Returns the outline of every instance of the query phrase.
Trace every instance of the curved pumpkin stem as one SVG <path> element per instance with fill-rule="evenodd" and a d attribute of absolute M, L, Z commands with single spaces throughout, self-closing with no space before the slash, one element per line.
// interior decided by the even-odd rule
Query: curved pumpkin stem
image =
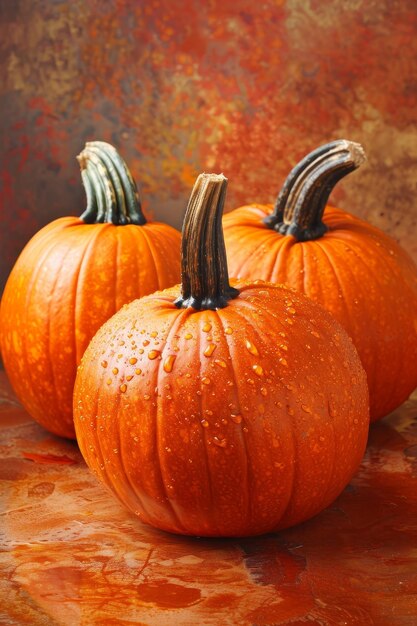
<path fill-rule="evenodd" d="M 176 306 L 180 308 L 191 307 L 198 310 L 203 309 L 215 309 L 225 307 L 230 299 L 236 298 L 239 294 L 238 290 L 230 286 L 228 274 L 226 253 L 222 225 L 222 216 L 227 186 L 227 180 L 223 175 L 209 174 L 201 174 L 197 179 L 191 194 L 183 224 L 182 239 L 181 295 L 175 302 Z"/>
<path fill-rule="evenodd" d="M 345 176 L 359 167 L 366 158 L 363 148 L 360 144 L 344 140 L 338 140 L 322 146 L 309 154 L 293 168 L 286 180 L 278 197 L 272 214 L 263 220 L 266 226 L 283 234 L 292 235 L 299 241 L 304 241 L 319 238 L 327 231 L 327 227 L 322 220 L 324 210 L 329 196 L 336 183 Z"/>
<path fill-rule="evenodd" d="M 100 141 L 86 142 L 84 150 L 77 157 L 81 170 L 82 180 L 85 188 L 87 199 L 87 208 L 81 216 L 82 220 L 87 223 L 112 223 L 117 225 L 132 224 L 142 225 L 147 222 L 143 215 L 136 185 L 126 164 L 112 145 Z"/>

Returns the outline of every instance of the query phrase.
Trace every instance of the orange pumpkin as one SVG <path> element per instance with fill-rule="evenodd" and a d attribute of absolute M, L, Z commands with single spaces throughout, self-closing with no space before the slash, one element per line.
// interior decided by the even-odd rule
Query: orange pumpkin
<path fill-rule="evenodd" d="M 368 395 L 365 374 L 350 337 L 326 311 L 306 297 L 284 287 L 258 281 L 239 281 L 230 287 L 221 222 L 227 180 L 222 176 L 200 175 L 193 191 L 184 222 L 182 244 L 182 285 L 150 295 L 126 305 L 100 329 L 85 352 L 77 376 L 74 393 L 74 419 L 79 446 L 88 465 L 125 506 L 149 524 L 174 533 L 207 536 L 238 536 L 253 535 L 286 527 L 313 516 L 335 499 L 357 468 L 365 448 L 369 422 Z"/>
<path fill-rule="evenodd" d="M 146 221 L 142 213 L 135 184 L 124 162 L 113 147 L 103 142 L 90 142 L 78 158 L 87 195 L 87 208 L 81 217 L 64 217 L 54 221 L 39 231 L 28 243 L 19 257 L 8 279 L 2 299 L 0 313 L 0 339 L 4 365 L 16 394 L 30 415 L 51 432 L 66 437 L 75 437 L 72 413 L 72 396 L 77 366 L 88 343 L 99 327 L 125 303 L 143 295 L 178 282 L 180 275 L 180 233 L 168 225 Z"/>
<path fill-rule="evenodd" d="M 365 155 L 360 145 L 341 140 L 326 145 L 311 153 L 295 167 L 286 180 L 275 206 L 254 204 L 237 209 L 226 215 L 223 221 L 230 273 L 237 278 L 260 279 L 287 284 L 323 305 L 344 326 L 356 346 L 368 377 L 371 420 L 376 420 L 399 406 L 417 386 L 417 270 L 411 259 L 392 238 L 364 221 L 336 208 L 326 205 L 329 194 L 337 181 L 362 163 Z"/>

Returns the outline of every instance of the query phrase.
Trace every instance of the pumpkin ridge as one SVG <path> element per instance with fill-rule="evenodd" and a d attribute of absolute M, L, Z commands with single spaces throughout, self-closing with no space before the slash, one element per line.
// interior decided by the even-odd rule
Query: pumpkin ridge
<path fill-rule="evenodd" d="M 183 533 L 185 529 L 181 519 L 181 514 L 177 511 L 171 498 L 169 497 L 164 476 L 162 458 L 159 442 L 161 438 L 160 435 L 160 417 L 161 403 L 159 399 L 159 393 L 156 396 L 154 415 L 154 431 L 156 455 L 158 462 L 154 464 L 159 470 L 160 484 L 170 510 L 175 523 Z M 190 315 L 190 309 L 179 309 L 178 314 L 169 329 L 165 337 L 165 341 L 164 345 L 161 349 L 161 358 L 156 369 L 155 388 L 159 389 L 159 381 L 161 370 L 161 366 L 164 360 L 164 350 L 167 348 L 169 340 L 183 323 L 184 319 Z"/>
<path fill-rule="evenodd" d="M 221 314 L 221 310 L 216 312 L 219 320 L 219 323 L 223 330 L 223 337 L 225 341 L 230 358 L 231 366 L 231 374 L 232 374 L 239 412 L 241 412 L 242 404 L 239 391 L 239 386 L 237 377 L 234 366 L 234 361 L 231 354 L 230 345 L 231 337 L 225 332 L 225 328 Z M 241 435 L 242 446 L 244 450 L 246 462 L 246 485 L 245 494 L 251 493 L 251 483 L 253 483 L 253 471 L 250 465 L 249 459 L 248 444 L 246 438 L 245 433 L 242 428 L 240 431 Z M 252 522 L 254 517 L 252 508 L 250 498 L 246 497 L 246 508 L 248 519 Z M 233 310 L 230 306 L 229 310 Z"/>
<path fill-rule="evenodd" d="M 397 265 L 390 262 L 390 258 L 374 249 L 374 254 L 378 256 L 378 260 L 379 272 L 371 271 L 375 284 L 379 284 L 379 276 L 383 274 L 381 264 L 384 265 L 395 279 L 393 282 L 400 281 L 407 287 L 401 272 L 396 271 Z M 349 242 L 350 249 L 355 256 L 362 265 L 369 270 L 370 266 L 366 262 L 367 255 L 362 252 L 368 252 L 368 249 L 363 250 L 358 241 L 352 238 Z M 395 342 L 394 347 L 397 351 L 395 362 L 396 364 L 396 371 L 400 370 L 397 377 L 398 380 L 402 380 L 402 376 L 404 372 L 404 366 L 405 362 L 401 354 L 398 353 L 398 343 Z M 386 394 L 387 387 L 390 388 L 391 394 L 385 397 L 385 405 L 388 406 L 392 405 L 391 400 L 398 387 L 392 385 L 390 379 L 390 386 L 386 382 L 384 389 Z M 376 373 L 378 372 L 379 364 L 379 359 L 373 359 L 373 372 L 372 377 L 368 376 L 368 383 L 371 387 L 369 377 L 373 382 L 377 379 Z M 371 369 L 367 363 L 367 365 L 367 371 Z M 372 387 L 375 387 L 374 382 L 372 383 Z M 373 342 L 375 346 L 378 342 Z M 397 320 L 395 315 L 394 322 Z M 390 356 L 393 356 L 392 351 Z M 407 395 L 404 400 L 409 396 Z"/>
<path fill-rule="evenodd" d="M 25 306 L 23 310 L 28 311 L 34 294 L 36 285 L 43 267 L 43 262 L 55 249 L 59 247 L 60 243 L 59 241 L 54 243 L 52 248 L 48 250 L 46 245 L 44 249 L 45 253 L 40 257 L 41 262 L 36 265 L 34 273 L 30 276 L 30 280 L 26 288 Z M 28 333 L 26 332 L 21 334 L 23 351 L 25 355 L 26 368 L 30 382 L 30 388 L 32 389 L 36 386 L 32 375 L 32 369 L 30 365 L 28 357 L 30 350 L 27 344 L 28 340 Z M 44 404 L 47 400 L 45 396 L 41 393 L 36 400 L 31 392 L 31 397 L 30 404 L 33 404 L 33 399 L 34 401 L 37 415 L 45 413 L 49 414 L 49 408 L 48 404 Z M 51 360 L 44 355 L 43 361 L 43 365 L 48 364 L 49 368 L 49 372 L 52 379 L 53 373 L 53 368 Z M 50 320 L 48 316 L 47 326 L 49 332 Z M 50 334 L 48 334 L 48 347 L 50 343 Z M 43 244 L 41 237 L 39 240 L 39 245 Z M 55 388 L 53 393 L 56 400 L 57 400 L 56 395 Z M 22 398 L 22 402 L 24 403 L 24 398 Z"/>
<path fill-rule="evenodd" d="M 160 265 L 161 256 L 157 245 L 155 245 L 155 233 L 150 234 L 152 233 L 145 227 L 141 229 L 140 233 L 147 245 L 151 255 L 154 266 L 155 274 L 159 290 L 163 287 L 162 282 L 162 269 Z"/>

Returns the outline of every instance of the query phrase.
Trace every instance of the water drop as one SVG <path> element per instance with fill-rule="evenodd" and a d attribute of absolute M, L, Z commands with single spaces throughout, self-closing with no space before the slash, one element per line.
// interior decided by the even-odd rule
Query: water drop
<path fill-rule="evenodd" d="M 176 359 L 176 355 L 169 355 L 165 358 L 163 366 L 164 371 L 168 373 L 172 372 L 173 367 Z"/>
<path fill-rule="evenodd" d="M 118 449 L 116 448 L 113 449 L 114 454 L 118 454 Z"/>
<path fill-rule="evenodd" d="M 150 350 L 148 354 L 148 359 L 153 360 L 159 357 L 160 355 L 160 351 L 156 350 Z"/>
<path fill-rule="evenodd" d="M 220 367 L 225 368 L 227 367 L 226 362 L 223 360 L 219 359 L 215 359 L 214 362 L 214 363 Z"/>
<path fill-rule="evenodd" d="M 148 341 L 150 340 L 144 340 L 142 343 L 142 345 L 146 347 L 147 346 L 148 346 L 150 342 Z"/>
<path fill-rule="evenodd" d="M 112 369 L 112 373 L 115 375 L 117 375 L 119 371 L 117 367 L 115 367 Z"/>
<path fill-rule="evenodd" d="M 224 334 L 231 335 L 233 333 L 233 329 L 230 327 L 226 327 L 224 332 L 226 333 Z"/>
<path fill-rule="evenodd" d="M 312 412 L 310 408 L 310 407 L 306 406 L 308 405 L 301 404 L 301 407 L 303 411 L 310 414 Z"/>
<path fill-rule="evenodd" d="M 136 370 L 135 368 L 135 373 L 136 375 L 140 375 L 142 372 L 143 371 L 139 368 L 137 368 Z"/>
<path fill-rule="evenodd" d="M 264 387 L 263 387 L 260 389 L 261 395 L 266 396 L 267 396 L 268 392 L 266 388 Z"/>
<path fill-rule="evenodd" d="M 148 400 L 150 399 L 150 395 L 148 394 L 144 394 L 143 398 L 145 399 L 143 400 Z"/>
<path fill-rule="evenodd" d="M 258 364 L 256 364 L 252 366 L 252 368 L 256 374 L 256 375 L 260 377 L 263 376 L 263 368 Z"/>
<path fill-rule="evenodd" d="M 280 365 L 287 366 L 288 366 L 288 363 L 286 359 L 284 358 L 280 358 L 279 361 L 282 364 Z"/>
<path fill-rule="evenodd" d="M 108 364 L 109 363 L 105 360 L 104 359 L 101 363 L 101 365 L 103 368 L 107 368 Z"/>
<path fill-rule="evenodd" d="M 133 365 L 137 363 L 137 358 L 133 357 L 129 359 L 129 363 Z"/>
<path fill-rule="evenodd" d="M 150 336 L 153 338 L 157 337 L 158 333 L 157 331 L 154 331 L 150 333 Z"/>
<path fill-rule="evenodd" d="M 204 428 L 207 428 L 209 426 L 209 422 L 205 419 L 201 420 L 201 423 Z"/>
<path fill-rule="evenodd" d="M 221 437 L 214 436 L 213 439 L 213 443 L 217 446 L 223 448 L 225 448 L 227 445 L 227 441 L 225 438 Z"/>
<path fill-rule="evenodd" d="M 185 335 L 185 339 L 188 340 L 193 338 L 193 335 L 191 333 L 187 332 Z"/>
<path fill-rule="evenodd" d="M 106 382 L 107 385 L 110 385 L 111 383 L 112 382 L 110 378 L 108 378 Z"/>
<path fill-rule="evenodd" d="M 205 349 L 203 353 L 205 355 L 203 356 L 209 357 L 212 355 L 215 350 L 217 346 L 214 344 L 209 344 Z"/>
<path fill-rule="evenodd" d="M 209 385 L 211 382 L 210 378 L 209 378 L 205 376 L 201 379 L 201 382 L 205 385 Z"/>
<path fill-rule="evenodd" d="M 127 389 L 127 385 L 123 383 L 119 388 L 122 393 L 125 393 Z"/>
<path fill-rule="evenodd" d="M 202 327 L 202 331 L 204 332 L 208 332 L 212 329 L 212 325 L 208 322 L 205 322 Z"/>
<path fill-rule="evenodd" d="M 287 309 L 288 313 L 293 314 L 297 313 L 296 312 L 296 310 L 292 307 L 288 307 Z"/>
<path fill-rule="evenodd" d="M 233 412 L 230 416 L 231 419 L 234 423 L 239 424 L 242 422 L 242 416 L 239 414 L 233 414 Z"/>
<path fill-rule="evenodd" d="M 259 353 L 255 345 L 252 343 L 247 339 L 246 338 L 245 343 L 246 347 L 248 351 L 252 354 L 256 356 L 259 356 Z"/>
<path fill-rule="evenodd" d="M 287 411 L 288 415 L 293 416 L 295 413 L 294 409 L 291 407 L 287 406 Z"/>
<path fill-rule="evenodd" d="M 286 318 L 285 321 L 288 325 L 293 325 L 294 323 L 294 321 L 290 318 Z"/>

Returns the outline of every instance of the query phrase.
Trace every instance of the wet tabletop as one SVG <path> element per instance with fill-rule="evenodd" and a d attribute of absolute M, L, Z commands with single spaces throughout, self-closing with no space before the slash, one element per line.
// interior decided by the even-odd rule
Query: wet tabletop
<path fill-rule="evenodd" d="M 75 443 L 52 436 L 31 420 L 15 399 L 4 374 L 0 373 L 0 624 L 109 626 L 113 625 L 192 626 L 259 626 L 410 625 L 417 625 L 417 396 L 371 429 L 367 452 L 359 472 L 335 503 L 311 521 L 279 534 L 239 540 L 192 539 L 169 535 L 145 526 L 123 508 L 96 481 L 85 465 Z"/>

